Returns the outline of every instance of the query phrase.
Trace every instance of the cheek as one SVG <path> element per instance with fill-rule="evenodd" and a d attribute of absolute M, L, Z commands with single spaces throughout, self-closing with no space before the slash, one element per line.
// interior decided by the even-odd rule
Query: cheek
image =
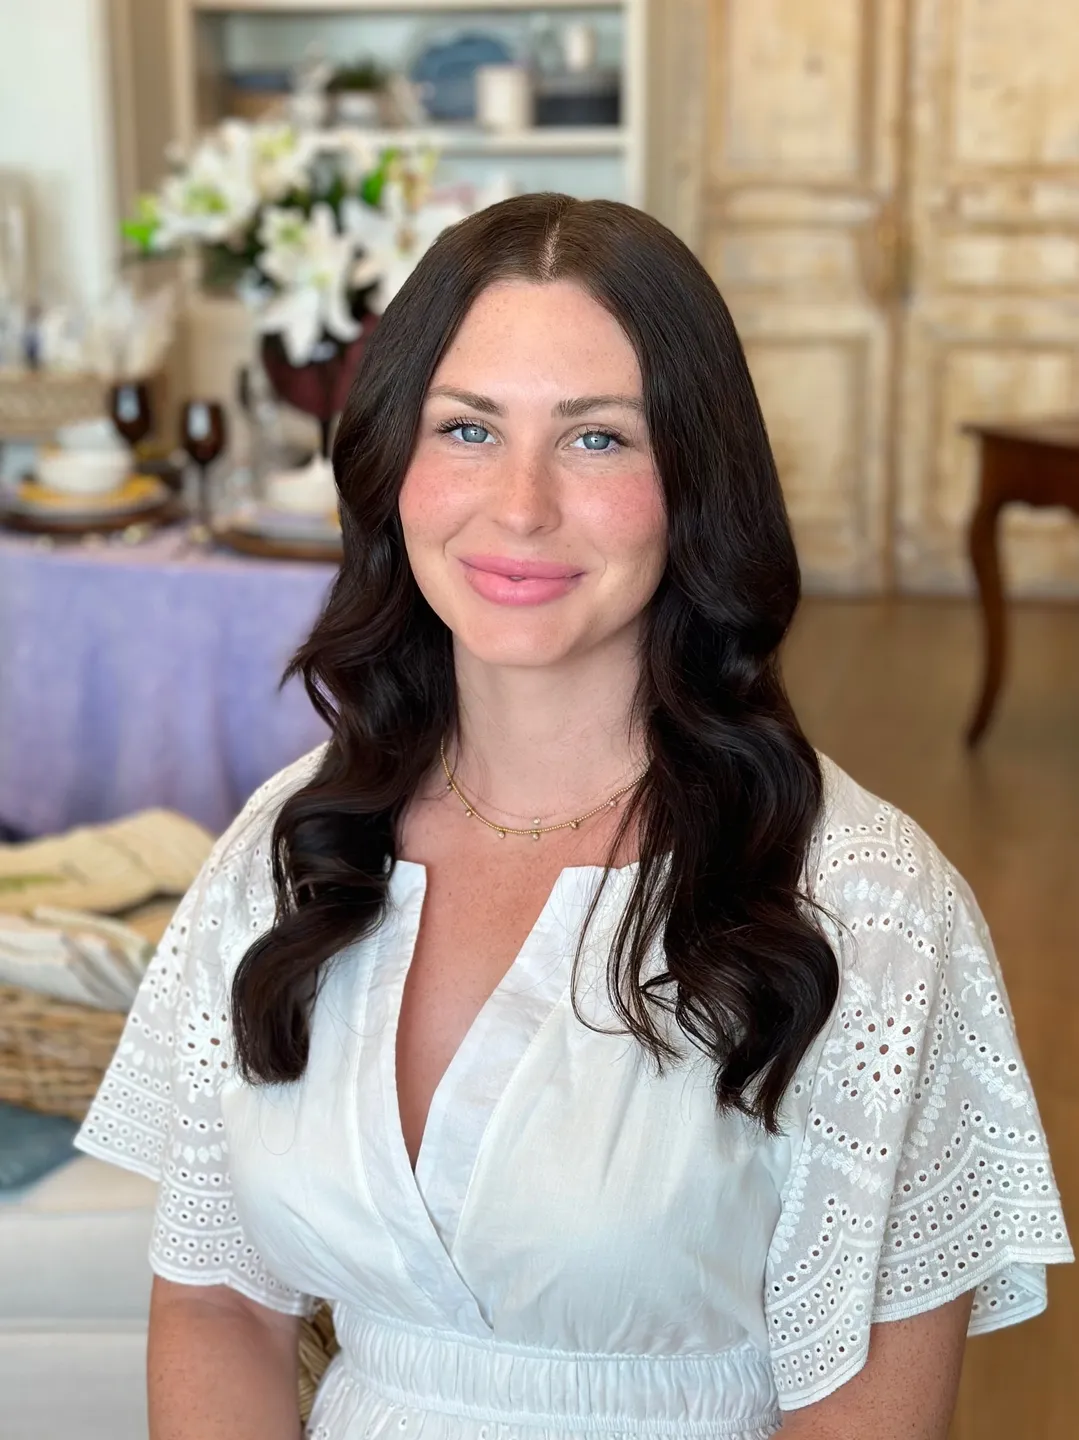
<path fill-rule="evenodd" d="M 587 503 L 583 516 L 599 547 L 611 564 L 631 565 L 642 570 L 640 584 L 658 577 L 666 561 L 667 545 L 667 524 L 666 511 L 660 483 L 652 471 L 620 475 L 616 484 L 600 492 Z"/>
<path fill-rule="evenodd" d="M 425 545 L 440 543 L 453 534 L 464 517 L 465 502 L 447 471 L 435 458 L 419 455 L 413 461 L 406 473 L 399 496 L 398 507 L 405 540 L 410 552 Z"/>

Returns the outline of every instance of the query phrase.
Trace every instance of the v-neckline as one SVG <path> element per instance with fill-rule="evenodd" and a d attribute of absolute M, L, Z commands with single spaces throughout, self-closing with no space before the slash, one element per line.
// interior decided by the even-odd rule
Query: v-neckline
<path fill-rule="evenodd" d="M 553 959 L 539 955 L 541 937 L 557 922 L 561 912 L 560 901 L 567 879 L 578 871 L 565 868 L 558 873 L 530 930 L 502 976 L 481 1005 L 437 1082 L 429 1103 L 414 1167 L 409 1157 L 402 1126 L 397 1076 L 397 1047 L 404 992 L 415 956 L 428 886 L 428 868 L 419 862 L 398 860 L 397 867 L 402 875 L 412 874 L 420 892 L 407 947 L 402 947 L 402 960 L 387 1049 L 393 1068 L 393 1088 L 397 1123 L 395 1129 L 406 1164 L 422 1196 L 432 1168 L 431 1149 L 438 1149 L 449 1099 L 457 1079 L 476 1050 L 478 1038 L 491 1028 L 492 1013 L 500 1009 L 499 1001 L 516 989 L 515 983 L 523 970 L 543 989 L 544 1010 L 549 1013 L 569 982 L 564 950 L 557 950 Z M 590 874 L 595 867 L 577 867 Z"/>
<path fill-rule="evenodd" d="M 443 1073 L 431 1099 L 414 1173 L 403 1136 L 396 1073 L 397 1035 L 405 982 L 415 952 L 427 883 L 427 868 L 422 863 L 398 860 L 390 879 L 388 909 L 378 934 L 364 1027 L 378 1052 L 364 1068 L 381 1095 L 376 1115 L 365 1116 L 356 1098 L 364 1151 L 389 1183 L 382 1216 L 415 1283 L 458 1324 L 480 1336 L 490 1329 L 452 1260 L 458 1222 L 489 1124 L 512 1082 L 513 1074 L 569 988 L 579 927 L 603 868 L 599 866 L 566 867 L 559 873 L 530 932 L 505 973 L 484 1002 Z M 481 1082 L 460 1131 L 454 1128 L 453 1097 L 471 1077 Z M 486 1072 L 478 1062 L 480 1050 L 491 1063 Z M 625 866 L 610 872 L 614 878 L 635 867 Z M 481 1042 L 491 1041 L 490 1057 Z"/>

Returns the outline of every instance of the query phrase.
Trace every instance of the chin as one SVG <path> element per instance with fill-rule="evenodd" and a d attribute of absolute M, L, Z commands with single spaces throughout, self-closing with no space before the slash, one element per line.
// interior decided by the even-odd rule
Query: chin
<path fill-rule="evenodd" d="M 481 663 L 495 666 L 537 668 L 557 665 L 580 651 L 582 635 L 579 624 L 572 627 L 557 622 L 553 616 L 534 613 L 528 617 L 510 614 L 480 621 L 474 616 L 454 616 L 450 624 L 456 644 Z"/>

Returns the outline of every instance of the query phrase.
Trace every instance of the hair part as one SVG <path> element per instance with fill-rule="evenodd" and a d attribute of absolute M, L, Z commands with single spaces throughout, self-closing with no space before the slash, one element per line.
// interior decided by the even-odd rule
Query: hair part
<path fill-rule="evenodd" d="M 615 202 L 534 193 L 492 206 L 445 231 L 424 256 L 372 334 L 338 431 L 333 460 L 341 501 L 344 559 L 320 619 L 291 664 L 333 733 L 316 776 L 285 802 L 273 829 L 276 923 L 247 952 L 233 980 L 233 1019 L 240 1067 L 250 1081 L 292 1082 L 307 1068 L 311 1007 L 324 969 L 347 945 L 377 929 L 385 909 L 400 820 L 457 721 L 451 633 L 422 597 L 407 561 L 397 505 L 431 378 L 478 294 L 500 280 L 577 283 L 616 318 L 635 347 L 642 373 L 646 420 L 668 515 L 668 564 L 645 618 L 635 715 L 647 750 L 648 772 L 626 808 L 611 854 L 636 825 L 641 859 L 612 947 L 608 983 L 615 1016 L 661 1066 L 677 1054 L 661 1016 L 671 1014 L 683 1035 L 712 1060 L 717 1107 L 745 1113 L 773 1131 L 795 1069 L 836 1002 L 839 969 L 806 890 L 804 867 L 824 788 L 817 756 L 798 725 L 781 682 L 776 654 L 798 604 L 800 571 L 763 419 L 733 321 L 714 283 L 687 247 L 653 218 Z M 644 976 L 658 945 L 665 964 Z"/>

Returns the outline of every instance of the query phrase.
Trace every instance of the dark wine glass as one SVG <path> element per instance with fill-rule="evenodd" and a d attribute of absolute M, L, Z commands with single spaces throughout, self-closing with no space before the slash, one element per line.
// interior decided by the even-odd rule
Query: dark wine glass
<path fill-rule="evenodd" d="M 109 393 L 109 414 L 117 431 L 133 449 L 149 434 L 152 428 L 153 418 L 147 385 L 142 382 L 120 382 L 111 387 Z"/>
<path fill-rule="evenodd" d="M 211 527 L 211 511 L 208 480 L 209 467 L 225 448 L 227 432 L 224 410 L 219 403 L 211 401 L 191 400 L 183 406 L 181 420 L 181 442 L 187 454 L 199 467 L 198 521 L 208 534 Z"/>

